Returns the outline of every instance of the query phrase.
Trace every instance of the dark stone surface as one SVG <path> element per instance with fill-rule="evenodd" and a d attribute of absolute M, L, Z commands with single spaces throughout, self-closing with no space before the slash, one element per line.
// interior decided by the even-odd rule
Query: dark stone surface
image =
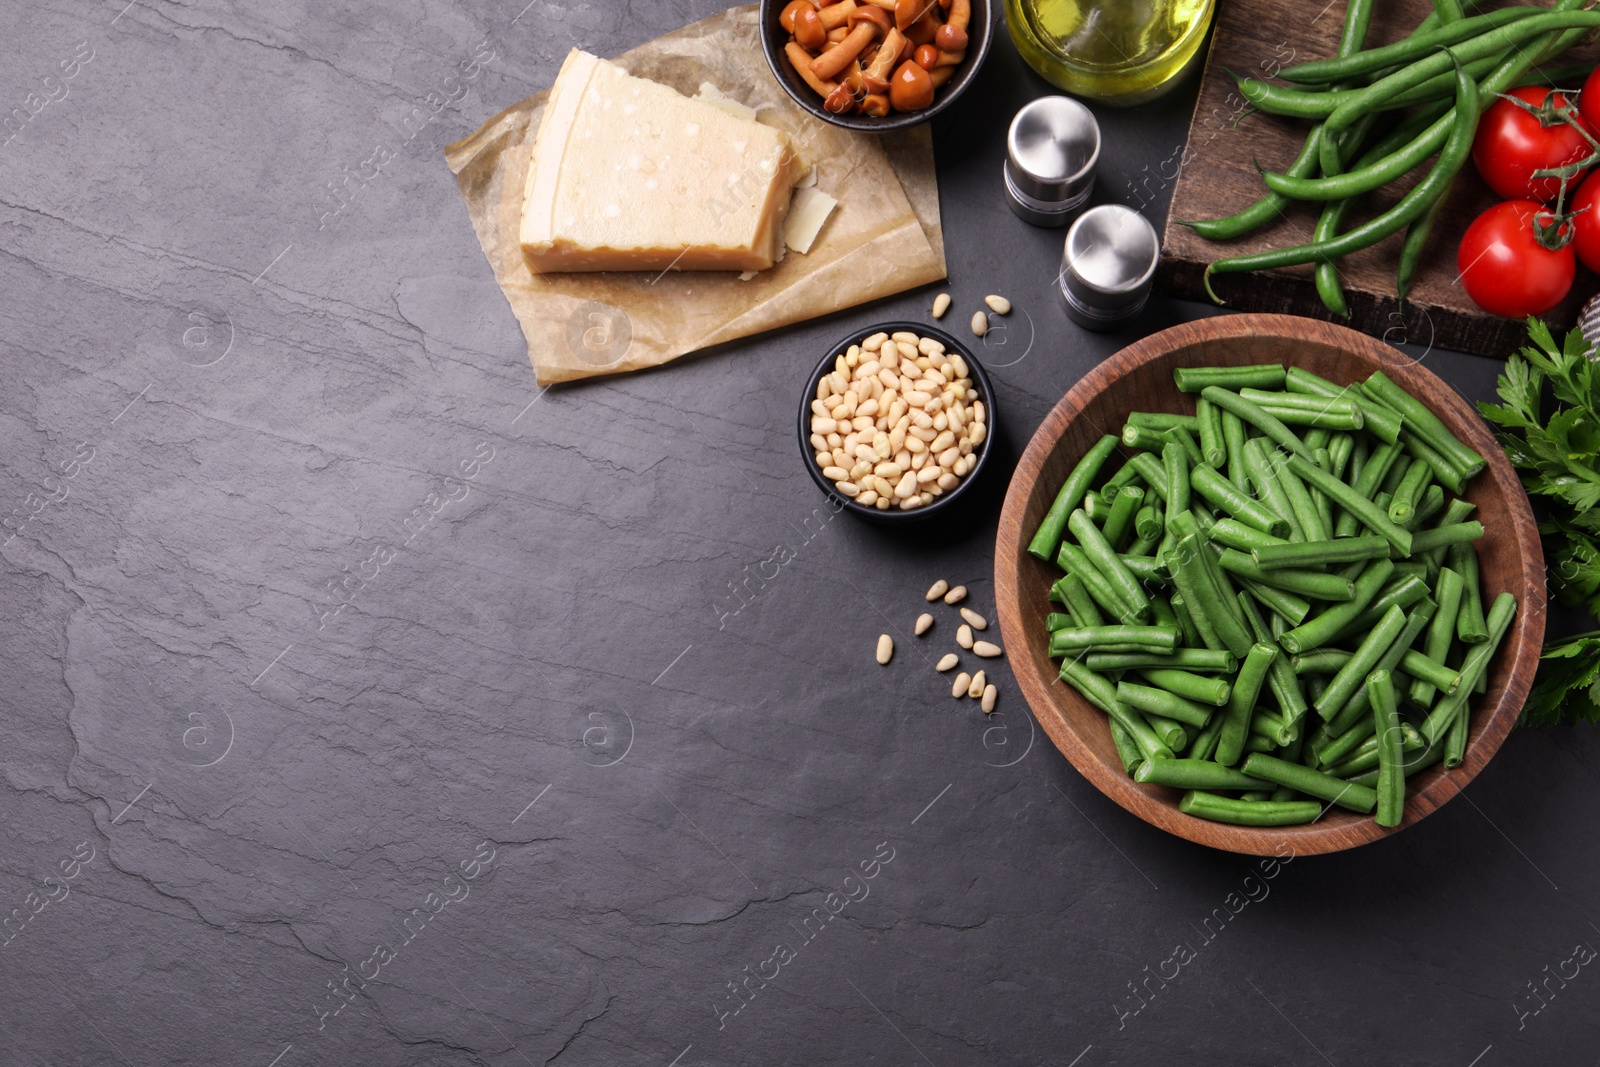
<path fill-rule="evenodd" d="M 70 3 L 0 8 L 6 110 L 53 96 L 0 151 L 1 504 L 19 530 L 1 550 L 4 846 L 0 848 L 0 1064 L 1081 1064 L 1498 1064 L 1591 1062 L 1600 975 L 1554 978 L 1580 943 L 1597 943 L 1596 744 L 1591 730 L 1519 731 L 1463 798 L 1395 841 L 1275 869 L 1168 838 L 1101 798 L 1041 737 L 999 665 L 1003 709 L 993 724 L 952 700 L 924 654 L 948 644 L 951 617 L 924 643 L 907 636 L 924 588 L 937 576 L 965 582 L 991 615 L 992 514 L 953 532 L 906 535 L 830 517 L 793 451 L 795 384 L 828 340 L 860 322 L 925 315 L 932 289 L 639 376 L 540 393 L 439 150 L 507 103 L 546 85 L 569 44 L 611 54 L 713 11 L 711 1 L 478 5 Z M 1043 88 L 1001 38 L 980 83 L 935 129 L 957 311 L 998 290 L 1019 308 L 988 352 L 1013 455 L 1054 400 L 1093 363 L 1136 335 L 1089 337 L 1067 323 L 1050 296 L 1061 234 L 1027 229 L 1002 204 L 997 166 L 1006 117 Z M 1100 197 L 1161 207 L 1193 85 L 1162 104 L 1108 112 Z M 1430 351 L 1427 363 L 1474 398 L 1492 388 L 1493 363 Z M 322 190 L 382 146 L 386 162 L 337 215 Z M 726 983 L 779 969 L 736 1016 Z M 419 129 L 403 120 L 431 92 L 460 96 Z M 903 636 L 891 668 L 872 665 L 873 637 L 891 627 Z M 1156 301 L 1141 332 L 1207 312 Z M 1258 896 L 1208 938 L 1201 928 L 1232 894 Z M 1154 975 L 1183 943 L 1196 953 L 1163 987 Z M 752 603 L 738 611 L 729 587 L 754 575 Z"/>

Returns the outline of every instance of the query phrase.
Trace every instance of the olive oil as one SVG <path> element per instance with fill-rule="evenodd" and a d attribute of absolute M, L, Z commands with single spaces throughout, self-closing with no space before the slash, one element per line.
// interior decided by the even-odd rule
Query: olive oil
<path fill-rule="evenodd" d="M 1198 55 L 1214 11 L 1214 0 L 1005 0 L 1009 31 L 1021 55 L 1042 77 L 1070 93 L 1124 106 L 1153 99 L 1171 88 Z"/>

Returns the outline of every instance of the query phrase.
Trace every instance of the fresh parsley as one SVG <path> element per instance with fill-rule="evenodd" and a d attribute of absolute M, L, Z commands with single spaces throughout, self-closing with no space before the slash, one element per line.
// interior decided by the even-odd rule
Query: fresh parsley
<path fill-rule="evenodd" d="M 1509 358 L 1496 386 L 1502 404 L 1479 403 L 1480 414 L 1498 427 L 1497 436 L 1539 512 L 1549 588 L 1558 601 L 1600 616 L 1600 449 L 1600 364 L 1589 357 L 1590 345 L 1576 328 L 1558 345 L 1546 324 L 1532 317 L 1528 325 L 1531 344 Z M 1537 725 L 1579 720 L 1600 721 L 1600 634 L 1599 630 L 1546 645 L 1537 678 L 1520 721 Z M 1546 404 L 1546 390 L 1554 404 Z"/>

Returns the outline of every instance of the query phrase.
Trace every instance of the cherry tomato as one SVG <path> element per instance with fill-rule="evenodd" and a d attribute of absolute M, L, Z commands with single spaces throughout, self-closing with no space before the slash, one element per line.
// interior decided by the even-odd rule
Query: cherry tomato
<path fill-rule="evenodd" d="M 1589 124 L 1591 131 L 1600 130 L 1600 66 L 1586 78 L 1579 99 L 1579 109 L 1582 116 Z"/>
<path fill-rule="evenodd" d="M 1573 223 L 1575 234 L 1572 244 L 1578 259 L 1592 271 L 1600 272 L 1600 179 L 1600 170 L 1589 175 L 1578 188 L 1569 206 L 1573 214 Z"/>
<path fill-rule="evenodd" d="M 1494 205 L 1473 221 L 1464 234 L 1458 252 L 1458 266 L 1466 293 L 1485 311 L 1512 319 L 1545 313 L 1557 305 L 1569 292 L 1575 275 L 1575 254 L 1570 244 L 1554 251 L 1541 245 L 1534 231 L 1535 216 L 1549 214 L 1540 204 L 1527 200 L 1513 200 Z"/>
<path fill-rule="evenodd" d="M 1472 155 L 1478 170 L 1492 190 L 1505 199 L 1555 200 L 1561 183 L 1558 178 L 1533 179 L 1534 171 L 1561 166 L 1584 158 L 1591 153 L 1591 146 L 1577 126 L 1552 117 L 1549 125 L 1508 99 L 1498 99 L 1485 110 L 1475 136 Z M 1512 89 L 1510 95 L 1536 108 L 1543 106 L 1551 91 L 1535 85 Z M 1565 105 L 1566 97 L 1556 93 L 1553 105 Z M 1596 93 L 1596 103 L 1600 105 L 1600 93 Z"/>

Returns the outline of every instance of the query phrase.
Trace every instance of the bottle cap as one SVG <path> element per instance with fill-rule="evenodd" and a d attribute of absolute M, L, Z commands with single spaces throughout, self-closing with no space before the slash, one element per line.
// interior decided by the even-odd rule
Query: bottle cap
<path fill-rule="evenodd" d="M 1153 226 L 1138 212 L 1122 205 L 1107 204 L 1093 207 L 1078 217 L 1066 236 L 1059 286 L 1069 317 L 1087 329 L 1106 331 L 1117 329 L 1137 315 L 1147 301 L 1159 252 L 1159 241 Z"/>
<path fill-rule="evenodd" d="M 1098 125 L 1088 107 L 1066 96 L 1048 96 L 1033 101 L 1017 112 L 1009 129 L 1004 174 L 1009 203 L 1022 219 L 1037 226 L 1062 226 L 1087 199 L 1092 189 L 1101 141 Z"/>

